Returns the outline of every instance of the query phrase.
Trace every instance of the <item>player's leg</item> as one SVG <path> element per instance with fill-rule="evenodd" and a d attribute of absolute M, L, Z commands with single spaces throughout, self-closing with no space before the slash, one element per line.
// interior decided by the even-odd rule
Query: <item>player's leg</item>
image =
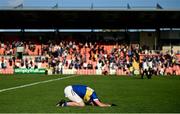
<path fill-rule="evenodd" d="M 148 79 L 151 79 L 152 72 L 150 67 L 148 70 L 148 72 L 149 72 L 147 76 L 148 76 Z"/>
<path fill-rule="evenodd" d="M 83 98 L 81 98 L 73 91 L 72 86 L 69 86 L 64 89 L 65 97 L 66 97 L 71 101 L 67 102 L 66 102 L 62 105 L 67 106 L 73 106 L 84 107 L 85 105 L 85 104 L 82 99 Z"/>
<path fill-rule="evenodd" d="M 149 73 L 148 69 L 145 69 L 145 73 L 147 78 L 149 79 Z"/>
<path fill-rule="evenodd" d="M 150 68 L 150 80 L 152 76 L 154 71 L 152 70 L 154 69 Z"/>
<path fill-rule="evenodd" d="M 145 71 L 144 72 L 144 68 L 143 70 L 142 68 L 141 79 L 143 79 Z"/>

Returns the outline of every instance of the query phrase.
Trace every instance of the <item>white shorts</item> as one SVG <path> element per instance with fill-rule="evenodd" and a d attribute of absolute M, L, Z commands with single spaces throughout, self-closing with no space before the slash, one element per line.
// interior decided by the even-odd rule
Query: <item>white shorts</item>
<path fill-rule="evenodd" d="M 78 95 L 74 92 L 72 86 L 67 86 L 64 90 L 65 97 L 69 98 L 69 100 L 79 103 L 82 103 L 83 101 L 83 99 Z"/>

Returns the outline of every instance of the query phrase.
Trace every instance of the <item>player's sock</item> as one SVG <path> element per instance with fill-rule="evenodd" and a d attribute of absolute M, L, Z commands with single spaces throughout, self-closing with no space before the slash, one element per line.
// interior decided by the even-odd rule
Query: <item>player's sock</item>
<path fill-rule="evenodd" d="M 63 107 L 65 102 L 67 102 L 63 99 L 55 105 L 58 107 Z"/>
<path fill-rule="evenodd" d="M 64 102 L 62 105 L 62 107 L 66 107 L 67 106 L 67 102 Z"/>

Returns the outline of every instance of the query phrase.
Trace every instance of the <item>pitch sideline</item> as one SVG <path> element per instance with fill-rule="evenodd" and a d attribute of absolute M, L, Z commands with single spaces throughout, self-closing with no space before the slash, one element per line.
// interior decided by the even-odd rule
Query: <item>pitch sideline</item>
<path fill-rule="evenodd" d="M 69 76 L 55 79 L 48 80 L 42 81 L 37 82 L 23 85 L 14 87 L 6 88 L 7 89 L 2 89 L 1 88 L 0 93 L 3 92 L 16 89 L 27 87 L 40 84 L 45 83 L 51 82 L 59 80 L 67 79 L 70 78 L 77 77 L 77 75 L 72 75 L 74 76 Z"/>

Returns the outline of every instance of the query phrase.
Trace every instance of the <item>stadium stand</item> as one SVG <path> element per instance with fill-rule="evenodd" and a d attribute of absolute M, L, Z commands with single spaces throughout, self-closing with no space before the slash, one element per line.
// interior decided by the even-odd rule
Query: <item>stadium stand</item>
<path fill-rule="evenodd" d="M 88 75 L 105 74 L 128 75 L 132 75 L 141 73 L 142 63 L 145 62 L 152 62 L 154 74 L 159 75 L 180 75 L 179 69 L 180 70 L 179 64 L 180 60 L 180 56 L 177 52 L 173 52 L 169 50 L 156 52 L 152 50 L 144 49 L 137 44 L 129 44 L 131 45 L 123 44 L 107 44 L 99 42 L 87 42 L 83 43 L 78 41 L 62 41 L 58 42 L 49 40 L 46 44 L 42 44 L 38 41 L 32 42 L 21 41 L 16 38 L 17 40 L 13 41 L 13 43 L 11 39 L 5 42 L 1 42 L 0 53 L 1 56 L 0 61 L 0 74 L 13 74 L 13 68 L 28 68 L 26 69 L 34 68 L 42 68 L 51 69 L 53 74 L 84 74 Z M 22 54 L 16 55 L 18 47 L 23 47 L 24 50 Z"/>
<path fill-rule="evenodd" d="M 0 34 L 0 73 L 7 74 L 18 68 L 33 69 L 46 68 L 49 73 L 56 74 L 101 74 L 132 75 L 142 73 L 142 64 L 146 62 L 153 67 L 154 74 L 159 75 L 170 75 L 174 74 L 178 75 L 180 59 L 179 34 L 180 34 L 179 30 L 172 30 L 176 28 L 180 28 L 179 19 L 180 21 L 180 15 L 179 10 L 164 9 L 159 7 L 146 9 L 142 8 L 111 8 L 100 8 L 90 7 L 92 8 L 68 9 L 59 7 L 51 9 L 27 8 L 26 7 L 1 9 L 0 12 L 1 17 L 0 26 L 1 31 Z M 62 32 L 65 30 L 76 29 L 89 29 L 89 32 L 73 32 Z M 11 29 L 18 30 L 15 32 L 8 31 L 4 32 L 2 31 Z M 143 31 L 143 29 L 152 29 L 149 31 Z M 50 29 L 49 33 L 45 30 Z M 13 17 L 13 21 L 9 19 Z M 131 32 L 134 28 L 135 32 Z M 36 30 L 40 30 L 39 34 Z M 83 15 L 87 13 L 87 16 Z"/>

